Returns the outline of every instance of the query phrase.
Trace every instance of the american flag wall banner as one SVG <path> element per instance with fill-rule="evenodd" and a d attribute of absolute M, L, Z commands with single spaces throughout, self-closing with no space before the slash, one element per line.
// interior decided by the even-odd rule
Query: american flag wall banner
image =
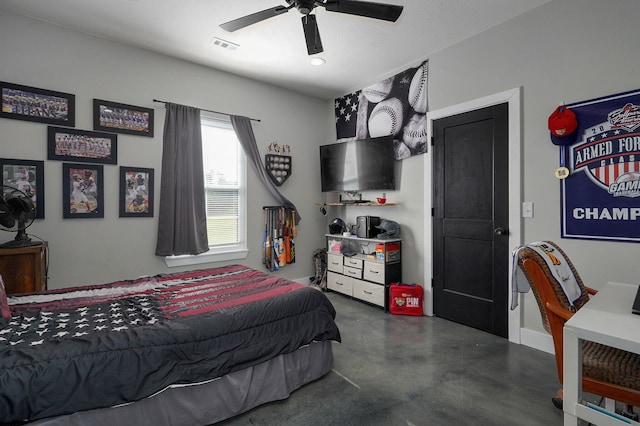
<path fill-rule="evenodd" d="M 357 119 L 357 113 L 361 91 L 357 91 L 343 96 L 339 98 L 335 99 L 335 115 L 337 138 L 339 140 L 355 139 Z"/>
<path fill-rule="evenodd" d="M 633 242 L 640 242 L 640 90 L 637 90 L 567 105 L 575 114 L 578 122 L 577 139 L 566 151 L 565 164 L 569 165 L 571 173 L 567 178 L 561 181 L 562 221 L 562 238 L 569 238 Z"/>

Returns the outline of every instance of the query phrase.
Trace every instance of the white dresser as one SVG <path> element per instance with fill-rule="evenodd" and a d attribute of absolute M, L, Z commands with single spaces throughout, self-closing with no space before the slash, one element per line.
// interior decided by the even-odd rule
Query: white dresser
<path fill-rule="evenodd" d="M 327 288 L 353 298 L 376 305 L 388 310 L 388 288 L 392 282 L 401 282 L 401 239 L 370 239 L 338 235 L 327 234 Z"/>

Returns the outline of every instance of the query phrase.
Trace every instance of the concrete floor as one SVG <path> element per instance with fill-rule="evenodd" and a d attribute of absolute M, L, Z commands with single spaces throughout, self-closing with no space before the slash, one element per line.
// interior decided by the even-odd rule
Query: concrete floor
<path fill-rule="evenodd" d="M 382 425 L 389 426 L 432 425 L 436 426 L 457 425 L 562 425 L 562 412 L 552 405 L 551 398 L 559 387 L 553 355 L 520 345 L 515 345 L 502 338 L 436 317 L 397 316 L 385 313 L 380 309 L 329 291 L 327 295 L 335 306 L 343 343 L 333 343 L 334 369 L 322 378 L 297 390 L 286 400 L 267 404 L 222 423 L 227 426 L 244 425 Z"/>

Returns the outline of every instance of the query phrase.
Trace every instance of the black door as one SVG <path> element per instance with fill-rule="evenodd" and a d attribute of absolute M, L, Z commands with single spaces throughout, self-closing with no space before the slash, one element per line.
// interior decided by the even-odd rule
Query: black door
<path fill-rule="evenodd" d="M 434 121 L 433 178 L 433 225 L 434 311 L 435 315 L 504 337 L 508 337 L 508 263 L 509 259 L 508 236 L 508 106 L 506 103 Z"/>

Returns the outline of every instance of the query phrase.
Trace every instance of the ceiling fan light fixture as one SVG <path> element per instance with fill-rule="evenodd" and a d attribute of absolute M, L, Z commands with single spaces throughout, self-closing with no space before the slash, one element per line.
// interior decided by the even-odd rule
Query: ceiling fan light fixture
<path fill-rule="evenodd" d="M 314 66 L 320 66 L 325 64 L 326 62 L 327 61 L 323 58 L 319 57 L 314 57 L 309 60 L 309 63 Z"/>
<path fill-rule="evenodd" d="M 308 15 L 316 6 L 316 1 L 314 0 L 287 0 L 287 3 L 297 8 L 299 12 L 303 15 Z"/>

